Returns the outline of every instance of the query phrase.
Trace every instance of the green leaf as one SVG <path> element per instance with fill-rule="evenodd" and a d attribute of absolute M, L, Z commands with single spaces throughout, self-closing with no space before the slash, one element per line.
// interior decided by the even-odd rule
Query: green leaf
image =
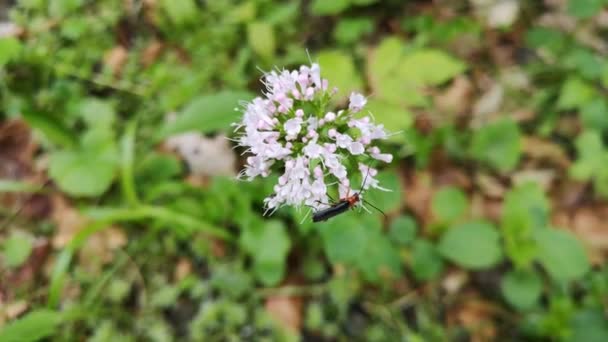
<path fill-rule="evenodd" d="M 350 0 L 335 0 L 331 1 L 321 0 L 313 0 L 311 7 L 311 11 L 313 15 L 334 15 L 339 13 L 345 10 L 350 4 Z"/>
<path fill-rule="evenodd" d="M 572 333 L 568 340 L 568 341 L 575 342 L 583 341 L 588 342 L 601 342 L 608 341 L 608 321 L 606 318 L 606 314 L 600 309 L 585 308 L 578 311 L 570 320 L 570 325 Z"/>
<path fill-rule="evenodd" d="M 60 313 L 49 310 L 37 310 L 29 313 L 17 320 L 6 325 L 0 332 L 0 341 L 7 342 L 33 342 L 51 336 L 56 330 L 62 319 Z"/>
<path fill-rule="evenodd" d="M 187 24 L 194 23 L 197 18 L 197 14 L 200 12 L 195 3 L 194 0 L 182 0 L 178 1 L 168 0 L 161 0 L 160 6 L 166 13 L 173 23 L 179 26 Z"/>
<path fill-rule="evenodd" d="M 331 219 L 324 223 L 321 223 L 318 227 L 323 239 L 325 250 L 330 262 L 334 264 L 339 263 L 354 263 L 358 260 L 365 245 L 366 234 L 365 230 L 367 227 L 362 226 L 355 216 L 350 213 L 346 213 Z"/>
<path fill-rule="evenodd" d="M 608 106 L 603 98 L 598 98 L 588 103 L 582 107 L 580 112 L 581 120 L 585 129 L 594 129 L 602 132 L 608 130 Z"/>
<path fill-rule="evenodd" d="M 569 281 L 578 279 L 584 276 L 590 270 L 590 265 L 584 248 L 580 241 L 573 235 L 569 232 L 561 230 L 551 229 L 543 229 L 536 231 L 535 236 L 539 251 L 538 259 L 547 272 L 557 281 Z"/>
<path fill-rule="evenodd" d="M 579 48 L 574 48 L 564 59 L 564 64 L 568 67 L 576 70 L 580 75 L 589 80 L 594 80 L 600 78 L 603 70 L 603 66 L 600 59 L 590 50 Z"/>
<path fill-rule="evenodd" d="M 218 130 L 225 130 L 229 129 L 231 123 L 237 122 L 242 113 L 236 110 L 240 101 L 248 101 L 253 98 L 252 94 L 248 92 L 238 91 L 225 91 L 214 94 L 202 96 L 195 99 L 188 104 L 178 115 L 176 120 L 164 126 L 160 134 L 160 138 L 165 138 L 171 135 L 187 132 L 196 131 L 204 133 L 209 133 Z"/>
<path fill-rule="evenodd" d="M 395 104 L 383 100 L 369 99 L 365 109 L 372 113 L 376 121 L 383 124 L 388 131 L 393 133 L 400 132 L 402 134 L 394 134 L 389 137 L 389 141 L 405 144 L 406 142 L 406 136 L 403 132 L 412 126 L 413 122 L 413 114 L 403 106 Z"/>
<path fill-rule="evenodd" d="M 372 88 L 377 98 L 383 102 L 397 106 L 424 106 L 428 104 L 428 98 L 417 88 L 421 85 L 407 78 L 407 75 L 402 75 L 400 71 L 402 61 L 405 57 L 405 45 L 398 37 L 390 37 L 384 39 L 373 51 L 367 61 L 368 67 L 367 73 Z M 401 116 L 397 115 L 393 120 L 403 120 Z M 398 111 L 398 108 L 392 111 Z"/>
<path fill-rule="evenodd" d="M 331 219 L 324 223 L 319 224 L 318 228 L 322 236 L 326 253 L 331 263 L 344 263 L 361 270 L 366 280 L 376 282 L 389 275 L 394 276 L 399 275 L 401 271 L 401 265 L 400 258 L 395 248 L 381 231 L 380 223 L 376 217 L 365 214 L 346 213 Z"/>
<path fill-rule="evenodd" d="M 256 21 L 248 24 L 247 29 L 247 34 L 249 43 L 254 51 L 256 53 L 264 58 L 269 59 L 274 56 L 276 47 L 274 30 L 272 26 L 266 22 L 260 21 Z"/>
<path fill-rule="evenodd" d="M 439 221 L 443 223 L 452 223 L 465 215 L 468 207 L 468 200 L 466 194 L 461 190 L 455 187 L 444 187 L 434 194 L 431 205 L 432 211 Z"/>
<path fill-rule="evenodd" d="M 594 130 L 587 130 L 577 137 L 575 144 L 578 155 L 576 162 L 572 166 L 570 170 L 570 175 L 577 180 L 589 180 L 597 174 L 599 170 L 605 169 L 606 154 L 600 133 Z"/>
<path fill-rule="evenodd" d="M 22 114 L 25 121 L 33 128 L 40 131 L 50 142 L 65 147 L 72 147 L 77 145 L 77 139 L 71 131 L 62 123 L 46 114 L 25 111 Z"/>
<path fill-rule="evenodd" d="M 436 278 L 443 271 L 443 261 L 436 247 L 430 241 L 423 239 L 418 239 L 414 242 L 413 246 L 410 264 L 412 271 L 416 279 L 420 281 L 427 281 Z"/>
<path fill-rule="evenodd" d="M 526 35 L 526 40 L 527 44 L 534 48 L 544 48 L 550 51 L 555 56 L 560 54 L 569 45 L 568 40 L 564 33 L 556 29 L 541 27 L 536 26 L 529 30 Z"/>
<path fill-rule="evenodd" d="M 114 123 L 116 114 L 111 104 L 105 101 L 94 98 L 83 99 L 78 105 L 79 113 L 89 128 L 101 126 L 106 127 L 111 127 Z"/>
<path fill-rule="evenodd" d="M 564 110 L 581 108 L 582 107 L 592 100 L 597 97 L 597 93 L 591 85 L 577 77 L 569 77 L 563 84 L 560 93 L 557 105 L 557 108 Z"/>
<path fill-rule="evenodd" d="M 399 254 L 388 238 L 384 235 L 378 227 L 373 227 L 367 226 L 366 231 L 365 247 L 361 252 L 357 265 L 361 270 L 365 279 L 368 281 L 376 283 L 388 277 L 395 278 L 401 274 L 401 263 Z"/>
<path fill-rule="evenodd" d="M 84 0 L 50 0 L 48 5 L 49 7 L 49 12 L 52 17 L 62 17 L 66 16 L 70 14 L 76 10 L 83 4 Z"/>
<path fill-rule="evenodd" d="M 8 239 L 4 241 L 3 246 L 3 255 L 4 263 L 9 267 L 17 267 L 23 264 L 27 259 L 30 255 L 32 250 L 32 239 L 28 236 L 21 233 L 13 232 Z"/>
<path fill-rule="evenodd" d="M 399 69 L 400 75 L 404 81 L 418 85 L 439 85 L 447 81 L 460 74 L 466 70 L 466 65 L 461 61 L 451 56 L 440 50 L 428 49 L 421 49 L 405 56 L 400 63 Z"/>
<path fill-rule="evenodd" d="M 89 130 L 83 137 L 80 148 L 74 149 L 69 149 L 56 152 L 51 155 L 50 160 L 49 173 L 51 177 L 63 191 L 75 196 L 98 196 L 104 193 L 112 183 L 117 169 L 119 157 L 117 149 L 110 130 L 104 129 Z"/>
<path fill-rule="evenodd" d="M 512 119 L 504 119 L 482 127 L 474 133 L 471 145 L 471 153 L 474 158 L 486 163 L 502 172 L 506 172 L 515 168 L 519 162 L 522 147 L 521 136 L 518 125 Z"/>
<path fill-rule="evenodd" d="M 394 219 L 390 225 L 389 232 L 389 237 L 396 243 L 403 245 L 408 245 L 414 241 L 418 229 L 416 221 L 410 216 L 400 216 Z"/>
<path fill-rule="evenodd" d="M 0 68 L 1 68 L 10 61 L 13 60 L 19 56 L 21 49 L 21 44 L 19 40 L 15 38 L 11 37 L 0 38 Z"/>
<path fill-rule="evenodd" d="M 382 171 L 376 177 L 380 184 L 378 185 L 391 191 L 384 191 L 371 188 L 363 192 L 364 199 L 386 213 L 396 211 L 401 207 L 402 197 L 402 193 L 398 175 L 393 171 Z M 376 209 L 371 208 L 367 208 L 371 211 Z"/>
<path fill-rule="evenodd" d="M 361 39 L 365 35 L 370 34 L 374 29 L 374 23 L 371 18 L 363 17 L 357 18 L 342 18 L 338 23 L 333 33 L 334 38 L 341 44 L 349 44 L 354 43 Z"/>
<path fill-rule="evenodd" d="M 503 258 L 500 243 L 500 236 L 495 227 L 490 223 L 482 221 L 461 224 L 450 228 L 441 238 L 439 245 L 439 250 L 443 256 L 462 267 L 475 270 L 488 268 L 493 266 L 500 262 Z"/>
<path fill-rule="evenodd" d="M 320 52 L 317 57 L 321 68 L 322 77 L 328 79 L 330 85 L 337 87 L 339 91 L 335 98 L 338 100 L 343 99 L 349 95 L 352 91 L 360 91 L 363 87 L 361 78 L 355 67 L 355 66 L 352 56 L 342 51 L 336 50 L 325 50 Z"/>
<path fill-rule="evenodd" d="M 249 253 L 254 260 L 254 272 L 258 279 L 265 285 L 270 286 L 278 284 L 282 280 L 285 270 L 285 263 L 288 252 L 290 248 L 290 239 L 286 232 L 285 227 L 281 221 L 272 220 L 270 221 L 261 221 L 251 225 L 245 229 L 241 236 L 240 241 L 241 246 Z"/>
<path fill-rule="evenodd" d="M 501 223 L 505 244 L 505 252 L 518 268 L 525 268 L 530 267 L 532 262 L 536 259 L 537 253 L 536 244 L 533 237 L 533 231 L 546 228 L 548 222 L 549 208 L 549 203 L 545 196 L 543 189 L 536 183 L 532 182 L 529 182 L 518 185 L 506 193 L 503 205 Z"/>
<path fill-rule="evenodd" d="M 569 0 L 567 9 L 569 14 L 575 17 L 582 18 L 588 18 L 593 16 L 601 11 L 606 4 L 606 0 Z"/>
<path fill-rule="evenodd" d="M 525 271 L 511 271 L 504 276 L 501 281 L 501 287 L 502 293 L 506 300 L 517 309 L 523 310 L 531 308 L 536 305 L 541 294 L 542 288 L 542 282 L 538 275 L 532 271 Z"/>

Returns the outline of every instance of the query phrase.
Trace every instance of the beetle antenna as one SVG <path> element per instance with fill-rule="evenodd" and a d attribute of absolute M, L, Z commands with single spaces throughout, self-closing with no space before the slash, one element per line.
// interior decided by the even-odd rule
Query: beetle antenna
<path fill-rule="evenodd" d="M 361 191 L 358 193 L 361 194 L 366 190 L 365 187 L 366 182 L 368 177 L 369 176 L 371 167 L 369 166 L 368 165 L 368 169 L 365 177 L 361 186 Z"/>
<path fill-rule="evenodd" d="M 367 204 L 371 206 L 371 207 L 375 209 L 382 214 L 385 218 L 386 219 L 388 219 L 387 215 L 380 209 L 374 205 L 362 198 L 362 201 Z"/>

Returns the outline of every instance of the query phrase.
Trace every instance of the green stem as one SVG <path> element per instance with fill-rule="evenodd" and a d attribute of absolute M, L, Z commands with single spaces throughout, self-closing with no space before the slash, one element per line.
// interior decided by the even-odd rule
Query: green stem
<path fill-rule="evenodd" d="M 127 202 L 131 206 L 137 206 L 140 202 L 137 195 L 134 179 L 134 174 L 133 170 L 135 145 L 135 137 L 137 122 L 134 120 L 127 124 L 126 132 L 121 141 L 122 152 L 121 169 L 121 184 L 123 193 Z"/>

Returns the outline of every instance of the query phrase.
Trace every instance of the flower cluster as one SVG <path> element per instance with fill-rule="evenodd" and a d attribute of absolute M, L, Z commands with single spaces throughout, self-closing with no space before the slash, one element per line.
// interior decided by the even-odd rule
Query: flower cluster
<path fill-rule="evenodd" d="M 268 177 L 273 169 L 281 173 L 272 195 L 265 199 L 267 210 L 275 210 L 283 205 L 299 206 L 304 205 L 319 209 L 328 206 L 328 186 L 337 185 L 341 198 L 354 191 L 350 186 L 348 170 L 358 168 L 365 183 L 361 186 L 366 189 L 371 187 L 386 190 L 380 187 L 376 178 L 377 171 L 366 164 L 374 159 L 390 164 L 393 155 L 380 152 L 379 147 L 374 145 L 375 141 L 387 138 L 387 133 L 382 124 L 376 125 L 369 115 L 359 114 L 368 102 L 365 96 L 353 92 L 349 98 L 348 108 L 336 111 L 325 111 L 337 89 L 328 90 L 328 80 L 321 78 L 319 64 L 302 66 L 297 70 L 272 71 L 264 75 L 262 80 L 267 90 L 263 97 L 258 97 L 244 105 L 243 121 L 236 125 L 239 132 L 238 145 L 247 148 L 248 157 L 246 166 L 239 176 L 250 180 L 258 176 Z"/>

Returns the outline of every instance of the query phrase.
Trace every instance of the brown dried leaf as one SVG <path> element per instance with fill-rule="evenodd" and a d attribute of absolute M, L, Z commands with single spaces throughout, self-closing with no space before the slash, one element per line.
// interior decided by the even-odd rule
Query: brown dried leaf
<path fill-rule="evenodd" d="M 302 300 L 298 297 L 276 296 L 271 296 L 266 299 L 265 306 L 266 311 L 279 323 L 285 328 L 295 333 L 299 333 L 302 323 Z"/>
<path fill-rule="evenodd" d="M 524 154 L 533 159 L 548 162 L 563 169 L 567 169 L 570 167 L 571 163 L 566 153 L 561 146 L 556 143 L 541 138 L 528 136 L 529 137 L 524 137 L 522 147 Z"/>
<path fill-rule="evenodd" d="M 405 182 L 405 189 L 407 189 L 407 196 L 405 196 L 406 206 L 419 218 L 423 221 L 423 225 L 425 226 L 432 221 L 432 216 L 430 210 L 430 203 L 434 190 L 432 184 L 431 174 L 427 171 L 415 171 Z"/>
<path fill-rule="evenodd" d="M 128 57 L 128 52 L 126 48 L 120 45 L 118 45 L 105 53 L 104 58 L 104 64 L 107 69 L 111 70 L 112 74 L 116 77 L 120 76 L 122 69 L 127 61 Z"/>
<path fill-rule="evenodd" d="M 83 247 L 79 252 L 79 261 L 82 266 L 90 272 L 94 274 L 99 272 L 104 264 L 110 263 L 113 259 L 116 250 L 122 248 L 127 242 L 127 237 L 123 230 L 119 227 L 113 226 L 104 229 L 90 236 Z"/>
<path fill-rule="evenodd" d="M 65 197 L 59 195 L 55 195 L 52 197 L 53 211 L 51 215 L 51 219 L 57 227 L 55 236 L 53 237 L 52 244 L 54 248 L 59 249 L 64 247 L 73 239 L 76 234 L 88 224 L 88 220 L 72 207 Z"/>
<path fill-rule="evenodd" d="M 178 282 L 184 279 L 184 278 L 192 273 L 192 264 L 190 260 L 185 258 L 180 258 L 177 263 L 176 265 L 174 274 L 175 282 Z"/>
<path fill-rule="evenodd" d="M 468 299 L 459 304 L 462 304 L 448 313 L 448 320 L 453 324 L 461 325 L 467 329 L 471 335 L 470 341 L 492 341 L 496 340 L 497 331 L 493 321 L 495 312 L 496 311 L 491 302 L 476 298 Z"/>
<path fill-rule="evenodd" d="M 602 265 L 608 255 L 608 207 L 604 206 L 602 207 L 587 207 L 581 208 L 575 212 L 570 226 L 575 234 L 582 240 L 586 247 L 587 251 L 592 263 L 596 265 Z"/>
<path fill-rule="evenodd" d="M 473 91 L 473 86 L 470 80 L 465 76 L 458 76 L 453 82 L 447 90 L 435 96 L 435 105 L 439 111 L 461 116 L 470 113 L 471 95 Z"/>
<path fill-rule="evenodd" d="M 141 59 L 141 63 L 146 67 L 151 65 L 156 62 L 156 61 L 163 51 L 165 45 L 160 41 L 154 40 L 146 47 L 142 54 Z"/>

